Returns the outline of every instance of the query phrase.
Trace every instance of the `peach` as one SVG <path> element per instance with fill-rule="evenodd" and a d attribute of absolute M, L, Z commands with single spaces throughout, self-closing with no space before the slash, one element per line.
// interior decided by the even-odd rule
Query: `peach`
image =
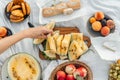
<path fill-rule="evenodd" d="M 83 78 L 87 76 L 87 70 L 83 67 L 81 67 L 77 69 L 76 70 L 73 74 L 76 80 L 77 75 L 78 76 L 84 77 Z"/>
<path fill-rule="evenodd" d="M 113 29 L 115 26 L 115 24 L 113 20 L 107 20 L 107 26 L 111 29 Z"/>
<path fill-rule="evenodd" d="M 65 71 L 67 74 L 73 74 L 73 73 L 76 69 L 76 67 L 72 64 L 70 64 L 66 66 Z"/>
<path fill-rule="evenodd" d="M 92 25 L 92 29 L 95 31 L 100 31 L 102 27 L 102 25 L 99 21 L 95 21 Z"/>
<path fill-rule="evenodd" d="M 58 71 L 57 74 L 57 80 L 60 80 L 60 78 L 63 78 L 61 80 L 63 79 L 64 80 L 65 80 L 66 76 L 66 73 L 63 71 Z"/>
<path fill-rule="evenodd" d="M 66 80 L 75 80 L 75 79 L 73 75 L 67 75 Z"/>
<path fill-rule="evenodd" d="M 7 29 L 3 27 L 0 27 L 0 37 L 2 37 L 6 36 L 7 32 Z"/>
<path fill-rule="evenodd" d="M 95 22 L 96 21 L 95 17 L 91 17 L 90 20 L 89 20 L 91 24 Z"/>
<path fill-rule="evenodd" d="M 77 68 L 81 71 L 81 75 L 82 77 L 86 77 L 87 75 L 87 70 L 83 67 L 81 67 Z"/>
<path fill-rule="evenodd" d="M 110 33 L 110 28 L 106 26 L 102 28 L 101 31 L 101 35 L 106 36 Z"/>
<path fill-rule="evenodd" d="M 104 19 L 105 16 L 103 12 L 96 12 L 94 16 L 96 19 L 96 20 L 100 20 Z"/>

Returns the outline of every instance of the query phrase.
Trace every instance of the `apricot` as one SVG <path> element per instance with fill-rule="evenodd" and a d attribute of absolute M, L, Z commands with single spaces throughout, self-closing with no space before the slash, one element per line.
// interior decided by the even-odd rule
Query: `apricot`
<path fill-rule="evenodd" d="M 115 26 L 115 24 L 113 20 L 107 20 L 107 26 L 111 29 L 113 29 Z"/>
<path fill-rule="evenodd" d="M 95 21 L 92 25 L 92 29 L 95 31 L 100 31 L 102 27 L 101 23 L 99 21 Z"/>
<path fill-rule="evenodd" d="M 120 64 L 120 59 L 119 60 L 118 58 L 117 63 Z"/>
<path fill-rule="evenodd" d="M 103 12 L 96 12 L 94 16 L 96 19 L 96 20 L 100 20 L 104 19 L 105 16 Z"/>
<path fill-rule="evenodd" d="M 2 37 L 6 36 L 7 32 L 7 29 L 3 27 L 0 27 L 0 37 Z"/>
<path fill-rule="evenodd" d="M 96 21 L 95 17 L 91 17 L 90 20 L 90 22 L 91 24 L 95 22 Z"/>
<path fill-rule="evenodd" d="M 106 36 L 110 33 L 110 28 L 106 26 L 102 28 L 101 31 L 101 35 Z"/>

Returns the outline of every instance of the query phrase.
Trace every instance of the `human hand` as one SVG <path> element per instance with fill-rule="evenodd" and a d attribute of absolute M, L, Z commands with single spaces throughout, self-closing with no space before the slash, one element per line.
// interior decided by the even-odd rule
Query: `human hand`
<path fill-rule="evenodd" d="M 26 38 L 47 38 L 47 35 L 52 33 L 53 31 L 48 29 L 45 27 L 34 27 L 36 28 L 31 28 L 24 30 L 24 34 Z"/>

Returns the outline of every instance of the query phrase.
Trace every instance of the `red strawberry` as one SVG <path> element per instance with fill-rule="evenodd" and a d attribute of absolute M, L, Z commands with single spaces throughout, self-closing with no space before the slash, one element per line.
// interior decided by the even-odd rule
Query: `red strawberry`
<path fill-rule="evenodd" d="M 57 74 L 57 80 L 65 80 L 66 76 L 65 72 L 63 71 L 58 71 Z"/>
<path fill-rule="evenodd" d="M 75 80 L 75 79 L 73 75 L 67 75 L 66 80 Z"/>

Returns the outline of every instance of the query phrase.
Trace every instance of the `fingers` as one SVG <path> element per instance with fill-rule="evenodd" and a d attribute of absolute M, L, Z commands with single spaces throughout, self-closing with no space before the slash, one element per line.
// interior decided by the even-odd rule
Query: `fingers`
<path fill-rule="evenodd" d="M 39 27 L 41 31 L 44 35 L 52 34 L 53 32 L 53 30 L 48 29 L 45 27 Z"/>
<path fill-rule="evenodd" d="M 48 29 L 45 27 L 35 27 L 37 28 L 32 28 L 34 29 L 30 30 L 34 32 L 34 36 L 32 37 L 37 38 L 41 38 L 46 39 L 48 34 L 52 34 L 53 32 L 53 30 Z"/>
<path fill-rule="evenodd" d="M 47 38 L 47 35 L 41 34 L 36 38 L 40 38 L 45 39 Z"/>
<path fill-rule="evenodd" d="M 51 30 L 46 30 L 44 31 L 43 32 L 44 35 L 52 34 L 54 32 Z"/>

